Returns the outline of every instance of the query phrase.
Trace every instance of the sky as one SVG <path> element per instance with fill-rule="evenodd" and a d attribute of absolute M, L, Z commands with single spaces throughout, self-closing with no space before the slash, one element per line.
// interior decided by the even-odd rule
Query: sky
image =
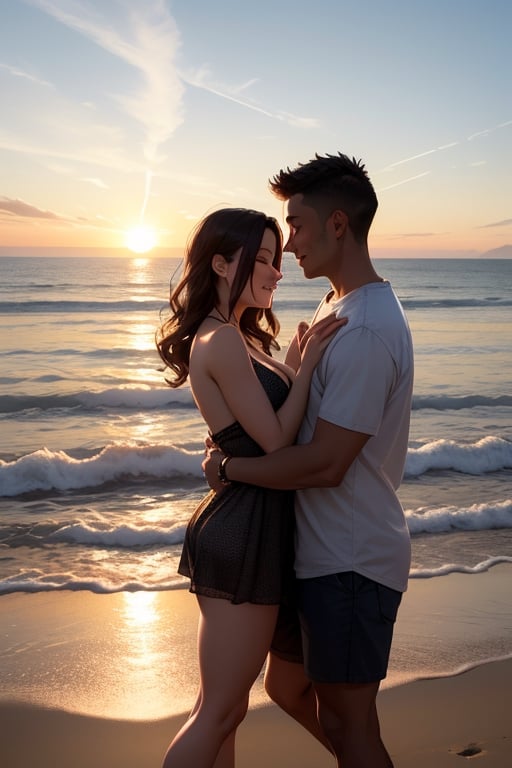
<path fill-rule="evenodd" d="M 0 248 L 122 248 L 135 228 L 145 227 L 160 248 L 182 248 L 197 221 L 211 210 L 228 205 L 261 209 L 283 221 L 283 204 L 272 197 L 267 180 L 280 169 L 310 160 L 315 154 L 343 153 L 363 159 L 380 200 L 370 239 L 370 252 L 377 256 L 472 256 L 512 243 L 512 45 L 512 4 L 507 0 L 282 0 L 51 0 L 0 0 Z"/>

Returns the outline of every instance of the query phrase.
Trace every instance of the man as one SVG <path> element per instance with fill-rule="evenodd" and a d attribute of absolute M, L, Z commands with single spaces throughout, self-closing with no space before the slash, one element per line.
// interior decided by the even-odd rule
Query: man
<path fill-rule="evenodd" d="M 288 202 L 286 219 L 291 232 L 284 250 L 293 252 L 308 279 L 323 276 L 330 280 L 331 290 L 316 311 L 315 320 L 333 311 L 349 320 L 328 346 L 312 380 L 308 407 L 296 444 L 259 458 L 223 458 L 213 451 L 202 466 L 211 485 L 215 486 L 215 472 L 223 483 L 236 481 L 280 489 L 296 489 L 296 585 L 305 666 L 288 661 L 285 653 L 271 653 L 265 684 L 272 698 L 327 745 L 343 768 L 389 768 L 393 763 L 380 738 L 376 699 L 381 679 L 386 676 L 394 622 L 402 594 L 407 587 L 410 558 L 410 538 L 396 490 L 402 478 L 407 449 L 413 379 L 412 340 L 404 313 L 389 283 L 378 276 L 368 254 L 368 233 L 379 202 L 363 164 L 340 154 L 314 157 L 310 162 L 280 171 L 269 183 L 275 196 Z M 321 734 L 312 707 L 317 704 Z"/>

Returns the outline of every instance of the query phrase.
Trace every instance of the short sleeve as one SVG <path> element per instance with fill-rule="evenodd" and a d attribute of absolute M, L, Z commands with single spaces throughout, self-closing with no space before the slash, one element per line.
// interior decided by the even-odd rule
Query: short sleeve
<path fill-rule="evenodd" d="M 335 425 L 366 434 L 375 435 L 380 427 L 385 405 L 395 380 L 395 364 L 389 351 L 382 339 L 375 332 L 363 326 L 338 335 L 328 347 L 317 369 L 315 384 L 323 389 L 318 417 Z"/>

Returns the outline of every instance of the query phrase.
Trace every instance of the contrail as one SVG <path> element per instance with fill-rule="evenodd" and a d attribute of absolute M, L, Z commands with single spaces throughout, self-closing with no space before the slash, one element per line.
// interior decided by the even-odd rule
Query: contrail
<path fill-rule="evenodd" d="M 161 161 L 159 150 L 183 121 L 182 99 L 185 89 L 175 65 L 175 58 L 180 45 L 179 34 L 174 20 L 162 0 L 145 0 L 144 4 L 136 0 L 125 0 L 94 7 L 89 3 L 78 0 L 25 0 L 30 4 L 42 10 L 64 25 L 77 31 L 100 47 L 131 65 L 144 77 L 144 87 L 140 93 L 117 96 L 117 101 L 128 115 L 144 127 L 143 153 L 146 163 L 145 193 L 140 218 L 143 220 L 151 190 L 151 181 L 155 168 Z M 119 12 L 115 18 L 105 16 L 113 8 Z"/>
<path fill-rule="evenodd" d="M 380 192 L 386 191 L 402 185 L 423 177 L 429 175 L 430 175 L 431 171 L 427 171 L 400 181 L 394 184 L 379 189 Z"/>
<path fill-rule="evenodd" d="M 152 172 L 148 169 L 146 172 L 145 193 L 142 207 L 140 215 L 140 224 L 143 223 L 147 205 L 149 199 L 151 188 Z"/>
<path fill-rule="evenodd" d="M 258 80 L 254 78 L 238 88 L 232 89 L 227 86 L 207 82 L 207 73 L 201 71 L 197 73 L 180 73 L 183 81 L 194 87 L 213 94 L 219 97 L 233 102 L 245 108 L 259 113 L 273 119 L 293 125 L 297 125 L 308 128 L 313 127 L 318 127 L 319 123 L 319 119 L 304 117 L 281 111 L 271 111 L 257 104 L 245 99 L 240 98 L 239 93 Z"/>
<path fill-rule="evenodd" d="M 407 158 L 397 161 L 382 168 L 379 172 L 385 172 L 399 166 L 453 147 L 459 145 L 461 141 L 454 141 L 443 145 L 430 149 Z M 496 131 L 509 126 L 512 125 L 512 120 L 503 122 L 493 127 L 482 130 L 471 135 L 466 138 L 466 141 L 472 141 L 476 138 L 486 136 Z M 406 183 L 407 180 L 399 183 Z M 415 179 L 419 177 L 411 177 Z"/>
<path fill-rule="evenodd" d="M 105 50 L 134 67 L 144 77 L 144 88 L 136 94 L 117 96 L 117 100 L 127 114 L 144 128 L 143 154 L 146 164 L 145 191 L 140 218 L 142 224 L 151 192 L 151 181 L 162 159 L 159 155 L 160 148 L 183 122 L 183 96 L 186 84 L 204 90 L 273 119 L 306 129 L 318 126 L 319 120 L 276 110 L 272 111 L 247 99 L 241 98 L 240 93 L 257 81 L 253 78 L 236 88 L 214 83 L 205 67 L 189 74 L 180 72 L 176 65 L 176 58 L 181 42 L 176 23 L 163 0 L 111 0 L 107 3 L 94 5 L 86 0 L 25 0 L 28 4 L 40 9 L 64 25 L 75 30 Z"/>

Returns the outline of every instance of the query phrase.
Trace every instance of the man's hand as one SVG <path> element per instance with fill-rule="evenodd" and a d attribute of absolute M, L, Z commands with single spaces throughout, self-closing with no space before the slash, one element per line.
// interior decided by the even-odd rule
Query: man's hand
<path fill-rule="evenodd" d="M 219 466 L 225 455 L 218 449 L 216 445 L 212 443 L 210 438 L 207 438 L 206 443 L 205 457 L 202 464 L 203 473 L 207 482 L 211 489 L 218 493 L 225 487 L 220 481 L 218 475 Z"/>

